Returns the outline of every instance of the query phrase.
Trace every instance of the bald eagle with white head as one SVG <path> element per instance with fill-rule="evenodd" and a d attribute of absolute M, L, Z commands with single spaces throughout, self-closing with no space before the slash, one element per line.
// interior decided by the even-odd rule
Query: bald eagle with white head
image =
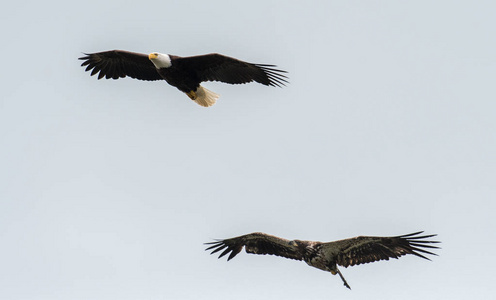
<path fill-rule="evenodd" d="M 426 250 L 440 248 L 431 244 L 439 243 L 438 241 L 426 240 L 437 235 L 422 235 L 422 231 L 415 233 L 391 237 L 362 236 L 325 243 L 314 241 L 289 240 L 259 232 L 248 234 L 233 238 L 206 243 L 210 246 L 205 250 L 212 250 L 211 254 L 221 251 L 220 258 L 228 254 L 228 261 L 235 257 L 244 247 L 247 253 L 266 255 L 274 255 L 296 260 L 303 260 L 310 266 L 330 272 L 334 275 L 338 274 L 347 288 L 351 288 L 339 270 L 337 265 L 345 267 L 363 264 L 393 258 L 397 259 L 404 255 L 411 254 L 424 259 L 431 260 L 423 255 L 438 255 Z"/>
<path fill-rule="evenodd" d="M 164 80 L 181 91 L 198 104 L 205 107 L 213 106 L 220 95 L 203 87 L 200 83 L 206 81 L 218 81 L 231 84 L 240 84 L 254 81 L 269 86 L 284 86 L 287 81 L 286 71 L 275 69 L 275 65 L 255 64 L 246 62 L 216 53 L 196 56 L 182 57 L 154 52 L 149 55 L 120 50 L 114 50 L 97 53 L 86 54 L 78 59 L 83 60 L 82 66 L 86 66 L 86 71 L 91 71 L 92 76 L 98 73 L 98 78 L 116 79 L 128 76 L 135 79 L 152 81 L 157 80 Z"/>

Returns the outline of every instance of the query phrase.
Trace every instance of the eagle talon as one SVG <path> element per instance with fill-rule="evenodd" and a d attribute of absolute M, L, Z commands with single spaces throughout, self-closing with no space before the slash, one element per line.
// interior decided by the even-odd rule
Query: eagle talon
<path fill-rule="evenodd" d="M 187 93 L 186 93 L 191 100 L 196 100 L 197 96 L 195 92 L 196 91 L 191 91 Z"/>

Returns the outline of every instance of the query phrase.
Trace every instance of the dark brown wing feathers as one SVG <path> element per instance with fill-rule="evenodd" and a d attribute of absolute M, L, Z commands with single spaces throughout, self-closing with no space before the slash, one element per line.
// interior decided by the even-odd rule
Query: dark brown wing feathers
<path fill-rule="evenodd" d="M 253 233 L 238 237 L 222 240 L 218 240 L 214 242 L 206 243 L 205 244 L 210 246 L 206 250 L 212 250 L 211 254 L 224 250 L 219 256 L 220 258 L 230 253 L 227 260 L 229 260 L 233 258 L 245 247 L 246 252 L 250 253 L 263 255 L 267 254 L 271 255 L 275 255 L 291 259 L 302 260 L 303 258 L 296 247 L 290 246 L 288 240 L 283 239 L 273 236 L 261 233 Z"/>
<path fill-rule="evenodd" d="M 286 71 L 275 69 L 273 65 L 255 64 L 249 63 L 233 58 L 214 53 L 205 55 L 186 57 L 178 57 L 173 63 L 178 67 L 195 71 L 198 78 L 202 81 L 219 81 L 232 84 L 236 84 L 247 83 L 253 81 L 270 86 L 284 86 L 287 81 Z"/>
<path fill-rule="evenodd" d="M 343 246 L 337 256 L 337 264 L 346 267 L 383 260 L 389 260 L 389 258 L 398 258 L 407 254 L 412 254 L 425 259 L 430 259 L 421 254 L 438 255 L 425 249 L 435 249 L 440 248 L 429 244 L 439 243 L 438 241 L 424 240 L 437 235 L 427 235 L 419 236 L 423 231 L 394 237 L 358 237 L 351 239 L 336 242 L 336 244 L 342 244 Z"/>
<path fill-rule="evenodd" d="M 98 79 L 104 78 L 109 79 L 116 79 L 128 76 L 140 80 L 162 80 L 155 67 L 145 54 L 131 52 L 119 50 L 113 50 L 102 52 L 89 54 L 85 54 L 86 56 L 78 58 L 84 62 L 80 66 L 86 66 L 85 71 L 91 71 L 92 76 L 98 73 Z"/>
<path fill-rule="evenodd" d="M 219 81 L 232 84 L 237 84 L 246 83 L 254 81 L 269 86 L 284 86 L 288 81 L 284 71 L 275 69 L 273 65 L 253 64 L 241 61 L 237 59 L 217 54 L 202 55 L 187 57 L 171 56 L 173 59 L 173 66 L 181 70 L 186 73 L 190 72 L 191 76 L 198 79 L 200 82 L 207 81 Z M 92 76 L 98 73 L 98 79 L 104 78 L 109 79 L 116 79 L 128 76 L 140 80 L 162 80 L 153 63 L 149 60 L 147 55 L 143 54 L 120 50 L 114 50 L 97 53 L 87 54 L 79 59 L 84 60 L 81 66 L 86 66 L 85 71 L 91 71 Z"/>
<path fill-rule="evenodd" d="M 230 260 L 236 256 L 242 249 L 244 245 L 238 241 L 232 241 L 233 239 L 230 240 L 217 240 L 216 242 L 212 242 L 206 243 L 205 244 L 209 245 L 213 245 L 206 249 L 207 251 L 212 249 L 214 250 L 210 253 L 212 254 L 216 253 L 224 249 L 225 249 L 219 256 L 218 258 L 220 258 L 231 252 L 227 260 L 229 261 Z"/>

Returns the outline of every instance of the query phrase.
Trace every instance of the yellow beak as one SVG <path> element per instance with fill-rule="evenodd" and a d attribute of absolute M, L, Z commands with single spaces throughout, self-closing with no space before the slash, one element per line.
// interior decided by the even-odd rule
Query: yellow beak
<path fill-rule="evenodd" d="M 158 55 L 157 53 L 150 53 L 148 57 L 151 61 L 151 59 L 155 59 L 159 56 Z"/>

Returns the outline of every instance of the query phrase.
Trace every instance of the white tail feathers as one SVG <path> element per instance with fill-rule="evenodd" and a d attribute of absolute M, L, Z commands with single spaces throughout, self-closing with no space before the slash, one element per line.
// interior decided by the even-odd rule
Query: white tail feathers
<path fill-rule="evenodd" d="M 198 104 L 204 107 L 209 107 L 215 104 L 217 99 L 219 98 L 219 95 L 201 86 L 199 86 L 195 92 L 196 94 L 196 98 L 192 100 L 194 101 Z"/>

